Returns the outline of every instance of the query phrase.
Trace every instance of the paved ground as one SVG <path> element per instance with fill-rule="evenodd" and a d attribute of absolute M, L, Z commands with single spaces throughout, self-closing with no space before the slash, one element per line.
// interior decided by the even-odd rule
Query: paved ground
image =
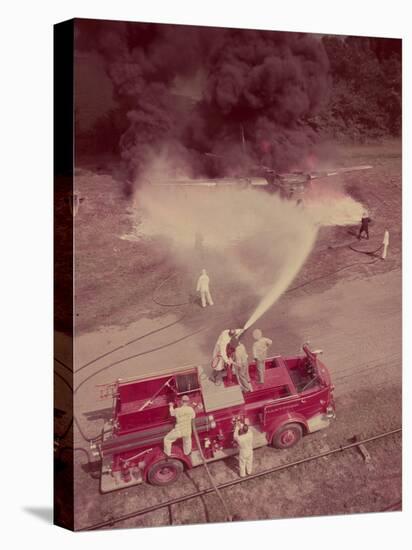
<path fill-rule="evenodd" d="M 330 369 L 336 389 L 337 419 L 328 430 L 308 436 L 295 448 L 285 452 L 266 447 L 255 452 L 255 467 L 258 471 L 338 447 L 354 435 L 366 437 L 401 426 L 401 295 L 400 150 L 385 150 L 387 155 L 366 148 L 356 157 L 359 162 L 381 162 L 375 173 L 364 173 L 361 179 L 349 176 L 346 183 L 353 196 L 367 203 L 373 213 L 372 237 L 370 242 L 354 242 L 358 249 L 371 250 L 380 243 L 384 226 L 388 225 L 391 232 L 391 248 L 387 262 L 353 251 L 344 245 L 355 240 L 346 227 L 321 229 L 315 249 L 291 288 L 259 322 L 259 326 L 274 342 L 274 351 L 283 354 L 295 353 L 306 339 L 324 350 L 324 361 Z M 76 339 L 76 367 L 98 359 L 75 375 L 75 411 L 83 432 L 89 437 L 95 436 L 110 413 L 111 401 L 99 400 L 99 385 L 142 372 L 153 372 L 160 365 L 173 367 L 190 362 L 208 363 L 216 335 L 235 322 L 244 322 L 255 302 L 253 295 L 238 301 L 232 288 L 233 299 L 225 300 L 227 290 L 223 284 L 215 287 L 216 305 L 204 311 L 195 303 L 174 307 L 163 307 L 152 302 L 153 292 L 162 303 L 187 302 L 186 273 L 158 285 L 171 271 L 166 269 L 161 278 L 153 277 L 143 283 L 146 296 L 135 304 L 129 297 L 120 308 L 112 306 L 113 315 L 103 314 L 101 307 L 85 298 L 80 301 L 80 316 L 94 310 L 94 321 L 84 319 L 79 326 L 83 328 Z M 373 461 L 367 466 L 356 449 L 315 462 L 309 463 L 225 490 L 225 496 L 231 509 L 241 520 L 379 511 L 401 502 L 401 437 L 395 435 L 367 445 Z M 78 528 L 182 495 L 208 485 L 208 480 L 201 467 L 186 473 L 179 485 L 165 489 L 144 485 L 105 495 L 98 494 L 97 468 L 91 471 L 83 452 L 75 452 L 75 505 Z M 117 526 L 148 526 L 224 520 L 224 514 L 215 495 L 208 496 L 124 522 Z M 235 458 L 210 465 L 212 473 L 218 483 L 238 477 Z M 59 358 L 64 362 L 69 343 L 63 334 L 57 334 Z M 87 446 L 76 428 L 74 435 L 76 445 Z M 143 337 L 106 356 L 104 354 L 139 337 Z M 246 334 L 245 345 L 251 349 L 251 336 Z M 388 184 L 384 187 L 377 184 L 377 175 Z M 55 404 L 64 410 L 64 396 Z M 150 336 L 144 334 L 166 327 Z M 65 387 L 58 377 L 62 393 Z"/>

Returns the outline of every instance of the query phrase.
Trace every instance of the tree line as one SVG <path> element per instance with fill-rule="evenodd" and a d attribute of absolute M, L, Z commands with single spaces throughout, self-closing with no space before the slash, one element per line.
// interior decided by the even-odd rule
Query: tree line
<path fill-rule="evenodd" d="M 401 40 L 376 38 L 355 37 L 324 36 L 322 40 L 330 65 L 331 87 L 329 101 L 315 120 L 309 121 L 318 131 L 328 134 L 337 139 L 348 138 L 354 141 L 362 141 L 366 139 L 394 136 L 400 136 L 402 127 L 402 51 Z"/>

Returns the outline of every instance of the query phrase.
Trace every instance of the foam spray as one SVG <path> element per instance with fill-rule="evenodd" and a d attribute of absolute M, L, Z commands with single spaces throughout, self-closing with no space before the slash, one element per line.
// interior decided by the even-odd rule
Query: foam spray
<path fill-rule="evenodd" d="M 305 226 L 306 230 L 305 235 L 290 248 L 282 269 L 279 273 L 273 285 L 266 295 L 262 298 L 257 307 L 243 327 L 242 333 L 253 325 L 279 298 L 288 287 L 299 272 L 315 244 L 317 234 L 320 227 L 354 225 L 360 220 L 364 206 L 342 191 L 324 186 L 319 187 L 315 194 L 306 201 L 305 212 L 306 221 Z"/>
<path fill-rule="evenodd" d="M 251 326 L 274 304 L 288 287 L 299 272 L 305 262 L 313 247 L 316 239 L 317 229 L 314 225 L 308 228 L 305 235 L 298 241 L 295 241 L 288 254 L 283 260 L 283 265 L 279 272 L 275 282 L 267 294 L 261 300 L 249 319 L 243 327 L 243 332 Z"/>

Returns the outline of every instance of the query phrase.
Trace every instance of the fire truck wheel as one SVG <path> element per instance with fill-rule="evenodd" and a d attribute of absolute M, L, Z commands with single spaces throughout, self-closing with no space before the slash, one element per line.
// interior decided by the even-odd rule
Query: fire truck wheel
<path fill-rule="evenodd" d="M 302 436 L 303 431 L 301 425 L 297 423 L 289 423 L 289 424 L 282 425 L 274 435 L 272 440 L 272 444 L 275 448 L 282 449 L 290 448 L 299 442 Z"/>
<path fill-rule="evenodd" d="M 181 461 L 174 459 L 170 459 L 157 462 L 151 466 L 146 477 L 151 484 L 159 486 L 165 486 L 171 484 L 177 480 L 183 471 L 183 465 Z"/>

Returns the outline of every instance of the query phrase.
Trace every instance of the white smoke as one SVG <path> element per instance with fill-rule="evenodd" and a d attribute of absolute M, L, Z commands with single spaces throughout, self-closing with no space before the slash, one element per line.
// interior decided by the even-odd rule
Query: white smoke
<path fill-rule="evenodd" d="M 283 261 L 283 265 L 277 276 L 275 282 L 270 290 L 260 302 L 255 310 L 243 328 L 245 330 L 254 324 L 279 298 L 289 286 L 299 272 L 311 251 L 316 240 L 317 230 L 315 226 L 311 226 L 308 230 L 304 238 L 299 239 L 292 243 L 286 256 Z"/>
<path fill-rule="evenodd" d="M 191 187 L 174 186 L 170 189 L 158 188 L 147 188 L 138 193 L 137 198 L 138 211 L 141 216 L 141 223 L 137 229 L 138 236 L 142 237 L 163 235 L 172 240 L 174 258 L 186 265 L 190 265 L 196 235 L 201 235 L 206 251 L 206 268 L 243 283 L 249 285 L 255 294 L 262 296 L 272 284 L 274 276 L 278 277 L 285 269 L 285 265 L 298 263 L 299 267 L 304 260 L 298 260 L 302 255 L 305 259 L 311 249 L 316 229 L 310 217 L 293 203 L 254 189 Z"/>
<path fill-rule="evenodd" d="M 306 202 L 306 206 L 307 214 L 312 218 L 314 223 L 319 226 L 338 226 L 353 225 L 360 222 L 365 207 L 360 203 L 356 201 L 351 197 L 340 192 L 336 192 L 331 193 L 326 192 L 310 198 Z"/>
<path fill-rule="evenodd" d="M 301 269 L 315 243 L 318 228 L 325 226 L 337 226 L 354 225 L 360 221 L 364 206 L 349 196 L 339 191 L 331 192 L 323 189 L 323 191 L 308 197 L 303 207 L 308 224 L 308 230 L 306 234 L 306 239 L 301 239 L 298 243 L 294 243 L 294 249 L 291 250 L 282 270 L 278 275 L 272 287 L 260 302 L 243 328 L 244 331 L 251 326 L 272 306 L 287 289 Z"/>
<path fill-rule="evenodd" d="M 249 328 L 274 304 L 290 285 L 302 267 L 314 246 L 319 228 L 323 226 L 355 224 L 360 220 L 363 209 L 362 205 L 343 193 L 336 190 L 305 198 L 303 205 L 296 205 L 295 201 L 288 201 L 260 190 L 250 188 L 240 189 L 236 185 L 225 187 L 207 187 L 191 185 L 174 185 L 157 187 L 149 185 L 138 190 L 135 201 L 135 216 L 136 238 L 143 238 L 160 236 L 168 238 L 172 244 L 171 253 L 176 261 L 187 266 L 194 266 L 194 243 L 200 234 L 206 249 L 206 256 L 203 267 L 215 274 L 219 273 L 224 276 L 248 285 L 255 295 L 260 296 L 261 300 L 243 328 Z"/>

